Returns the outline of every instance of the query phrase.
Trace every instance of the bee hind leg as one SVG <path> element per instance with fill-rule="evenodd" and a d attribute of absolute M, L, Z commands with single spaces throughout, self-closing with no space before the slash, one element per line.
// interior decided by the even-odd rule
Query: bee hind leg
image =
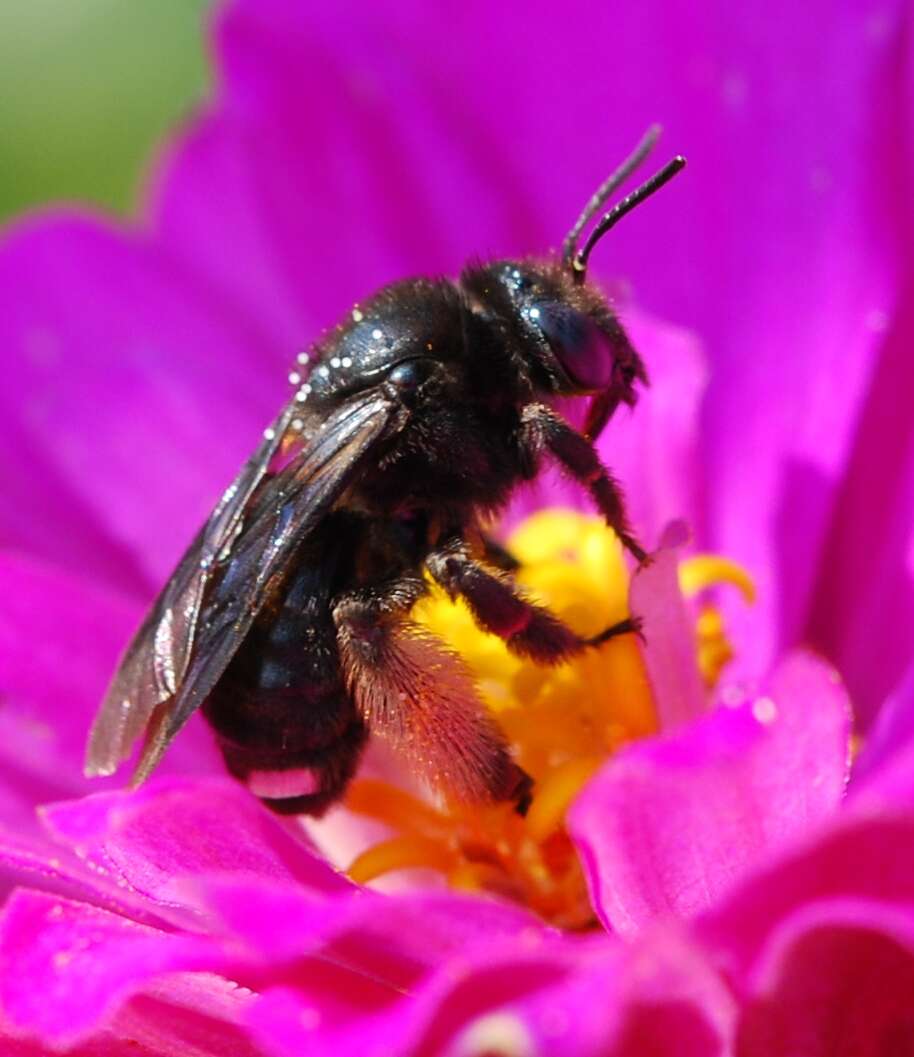
<path fill-rule="evenodd" d="M 434 636 L 406 619 L 409 607 L 426 588 L 421 578 L 414 582 L 393 581 L 385 590 L 371 589 L 342 595 L 333 608 L 340 652 L 351 694 L 367 727 L 407 758 L 413 769 L 432 784 L 465 801 L 513 801 L 519 813 L 524 813 L 531 801 L 532 780 L 511 758 L 506 739 L 477 695 L 473 679 L 460 658 Z"/>

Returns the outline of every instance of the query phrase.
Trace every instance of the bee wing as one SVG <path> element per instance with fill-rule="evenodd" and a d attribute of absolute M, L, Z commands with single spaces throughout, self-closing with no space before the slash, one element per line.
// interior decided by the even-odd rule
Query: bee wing
<path fill-rule="evenodd" d="M 147 740 L 133 780 L 140 783 L 157 764 L 169 742 L 212 690 L 253 623 L 272 581 L 281 576 L 298 546 L 360 470 L 363 458 L 386 431 L 395 408 L 389 401 L 373 391 L 347 403 L 327 419 L 318 433 L 289 456 L 284 466 L 274 470 L 274 462 L 294 445 L 289 429 L 295 405 L 285 408 L 206 522 L 131 643 L 103 701 L 90 736 L 86 774 L 110 774 L 130 755 L 134 742 L 144 730 Z"/>
<path fill-rule="evenodd" d="M 185 674 L 194 642 L 202 599 L 214 573 L 219 556 L 230 546 L 253 496 L 287 437 L 293 410 L 292 403 L 284 408 L 265 434 L 263 440 L 216 505 L 145 618 L 126 651 L 104 699 L 90 735 L 86 765 L 87 776 L 111 774 L 129 754 L 135 741 L 147 726 L 156 708 L 173 698 Z"/>

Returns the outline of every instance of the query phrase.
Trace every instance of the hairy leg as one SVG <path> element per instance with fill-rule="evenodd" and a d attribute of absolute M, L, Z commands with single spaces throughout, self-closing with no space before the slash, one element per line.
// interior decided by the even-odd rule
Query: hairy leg
<path fill-rule="evenodd" d="M 549 407 L 541 404 L 530 404 L 525 407 L 522 416 L 522 444 L 524 453 L 533 464 L 544 450 L 549 451 L 569 473 L 587 489 L 604 518 L 617 535 L 622 544 L 641 565 L 647 560 L 647 553 L 636 540 L 628 523 L 622 488 L 602 464 L 592 443 L 574 429 Z"/>
<path fill-rule="evenodd" d="M 454 538 L 426 559 L 427 567 L 438 583 L 452 596 L 464 596 L 479 625 L 503 639 L 512 651 L 543 663 L 556 663 L 590 646 L 598 645 L 615 636 L 639 630 L 638 622 L 631 618 L 617 623 L 592 638 L 582 638 L 547 609 L 524 597 L 509 576 L 487 568 L 473 557 L 467 544 L 461 538 Z"/>

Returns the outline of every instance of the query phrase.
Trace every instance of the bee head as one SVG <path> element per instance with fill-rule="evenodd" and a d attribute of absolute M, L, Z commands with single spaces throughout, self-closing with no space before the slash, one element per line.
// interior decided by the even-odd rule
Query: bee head
<path fill-rule="evenodd" d="M 522 361 L 535 388 L 556 396 L 577 396 L 612 393 L 616 403 L 636 403 L 636 381 L 647 382 L 644 365 L 603 296 L 592 285 L 578 283 L 568 268 L 552 263 L 506 261 L 475 269 L 463 275 L 463 285 L 474 292 L 487 310 L 498 319 L 506 333 L 509 349 Z"/>
<path fill-rule="evenodd" d="M 563 243 L 561 263 L 503 262 L 470 271 L 463 276 L 463 285 L 474 293 L 485 310 L 492 313 L 506 333 L 510 349 L 527 363 L 533 386 L 561 396 L 594 395 L 585 432 L 591 439 L 597 435 L 620 402 L 633 406 L 637 399 L 636 382 L 648 383 L 644 365 L 603 296 L 586 281 L 589 256 L 602 237 L 624 216 L 674 177 L 686 164 L 679 155 L 600 218 L 581 245 L 582 233 L 610 196 L 643 162 L 659 138 L 659 126 L 651 127 L 628 159 L 596 190 Z"/>

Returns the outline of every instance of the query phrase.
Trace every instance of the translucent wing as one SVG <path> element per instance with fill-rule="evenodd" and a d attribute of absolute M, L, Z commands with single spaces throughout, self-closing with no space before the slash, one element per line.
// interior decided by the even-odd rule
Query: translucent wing
<path fill-rule="evenodd" d="M 141 782 L 155 766 L 171 739 L 214 687 L 254 621 L 271 583 L 284 572 L 299 545 L 361 469 L 363 458 L 388 429 L 394 405 L 374 392 L 354 398 L 330 415 L 316 435 L 291 454 L 285 466 L 274 471 L 273 464 L 290 445 L 290 425 L 295 405 L 286 407 L 265 435 L 265 439 L 226 492 L 178 566 L 128 648 L 102 704 L 90 736 L 86 768 L 88 775 L 110 774 L 129 756 L 137 738 L 146 731 L 146 744 L 134 778 Z"/>

